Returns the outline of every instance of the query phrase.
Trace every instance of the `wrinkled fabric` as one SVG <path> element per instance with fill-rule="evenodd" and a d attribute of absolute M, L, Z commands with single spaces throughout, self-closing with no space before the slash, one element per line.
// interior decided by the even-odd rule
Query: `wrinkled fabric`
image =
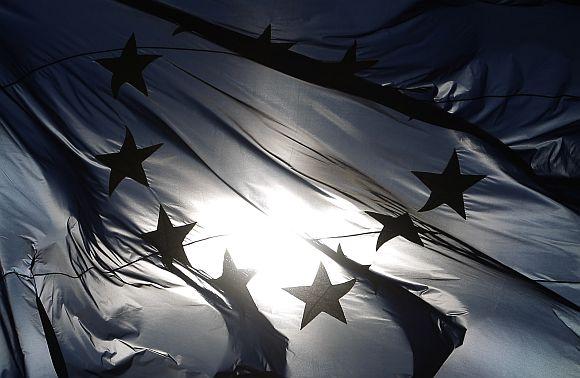
<path fill-rule="evenodd" d="M 1 5 L 0 124 L 0 273 L 0 368 L 4 376 L 52 377 L 59 372 L 55 348 L 61 353 L 68 376 L 213 376 L 245 370 L 300 377 L 406 376 L 561 377 L 578 375 L 580 228 L 578 181 L 578 111 L 580 53 L 576 41 L 580 8 L 564 2 L 527 2 L 321 1 L 310 4 L 264 1 L 156 2 L 242 36 L 257 37 L 271 23 L 273 42 L 294 42 L 290 50 L 318 61 L 339 61 L 356 39 L 358 59 L 377 59 L 377 64 L 356 74 L 374 84 L 392 88 L 417 101 L 430 103 L 484 131 L 530 166 L 531 175 L 497 146 L 469 132 L 441 127 L 371 100 L 293 76 L 231 50 L 224 43 L 194 30 L 173 35 L 177 25 L 162 14 L 152 14 L 131 1 L 37 3 L 9 1 Z M 455 150 L 463 173 L 487 176 L 464 193 L 466 220 L 446 205 L 419 213 L 431 192 L 411 171 L 442 172 Z M 347 324 L 323 313 L 301 330 L 304 304 L 282 288 L 311 285 L 321 262 L 334 285 L 356 278 L 355 286 L 340 300 Z M 149 187 L 125 178 L 109 196 L 109 170 L 94 157 L 120 150 L 127 127 L 140 147 L 164 144 L 143 163 Z M 140 54 L 161 55 L 143 71 L 148 96 L 125 82 L 115 99 L 111 90 L 111 73 L 96 60 L 117 57 L 133 33 Z M 139 236 L 155 230 L 161 204 L 175 226 L 196 223 L 183 244 L 191 270 L 177 263 L 167 270 L 155 249 Z M 399 237 L 374 250 L 380 224 L 365 211 L 391 215 L 407 212 L 423 231 L 424 248 Z M 237 267 L 257 272 L 249 282 L 250 304 L 217 288 L 213 279 L 220 277 L 226 249 Z M 336 255 L 339 244 L 347 259 Z"/>

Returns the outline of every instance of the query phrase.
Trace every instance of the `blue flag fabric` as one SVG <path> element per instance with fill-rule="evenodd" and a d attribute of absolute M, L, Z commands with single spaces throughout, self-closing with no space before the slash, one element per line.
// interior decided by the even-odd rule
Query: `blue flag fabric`
<path fill-rule="evenodd" d="M 576 40 L 580 7 L 564 2 L 440 1 L 320 1 L 309 4 L 263 1 L 119 1 L 4 2 L 1 6 L 0 109 L 0 370 L 7 377 L 147 376 L 360 377 L 565 377 L 578 375 L 580 211 L 577 129 L 580 55 Z"/>

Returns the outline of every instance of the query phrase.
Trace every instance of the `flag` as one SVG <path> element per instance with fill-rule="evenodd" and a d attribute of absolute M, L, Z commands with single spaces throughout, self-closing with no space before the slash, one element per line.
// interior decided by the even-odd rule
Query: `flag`
<path fill-rule="evenodd" d="M 238 2 L 126 0 L 63 2 L 8 1 L 1 5 L 0 127 L 0 273 L 1 368 L 3 376 L 316 377 L 512 377 L 564 377 L 578 375 L 578 283 L 580 240 L 577 149 L 578 51 L 573 40 L 580 8 L 563 2 L 496 2 L 379 2 L 318 1 L 312 4 L 257 1 Z"/>

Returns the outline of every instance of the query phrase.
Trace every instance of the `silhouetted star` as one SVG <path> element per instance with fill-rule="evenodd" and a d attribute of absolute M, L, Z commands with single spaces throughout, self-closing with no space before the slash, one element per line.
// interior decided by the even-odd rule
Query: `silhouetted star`
<path fill-rule="evenodd" d="M 405 213 L 397 217 L 396 218 L 381 214 L 372 212 L 365 212 L 370 216 L 381 223 L 383 227 L 377 240 L 376 247 L 377 251 L 383 244 L 396 237 L 401 236 L 408 240 L 421 246 L 425 246 L 424 245 L 418 234 L 418 229 L 414 224 L 409 214 Z"/>
<path fill-rule="evenodd" d="M 143 76 L 143 70 L 152 62 L 161 55 L 149 55 L 145 54 L 141 55 L 137 53 L 137 49 L 135 36 L 133 33 L 124 47 L 120 57 L 114 58 L 108 58 L 98 59 L 95 61 L 114 74 L 111 80 L 111 87 L 113 95 L 116 99 L 120 88 L 124 83 L 128 83 L 147 96 L 148 92 Z"/>
<path fill-rule="evenodd" d="M 344 253 L 340 244 L 336 250 L 336 254 L 337 256 L 335 260 L 340 266 L 344 267 L 347 271 L 355 276 L 358 281 L 359 277 L 368 281 L 375 294 L 377 294 L 377 290 L 379 285 L 380 280 L 378 280 L 376 275 L 371 270 L 371 265 L 360 264 L 357 262 L 348 258 Z"/>
<path fill-rule="evenodd" d="M 268 50 L 274 49 L 287 50 L 295 44 L 293 43 L 272 43 L 272 28 L 270 23 L 258 38 L 254 39 L 249 38 L 241 39 L 236 43 L 240 44 L 238 46 L 248 50 L 247 53 L 256 53 L 256 49 L 261 50 L 261 54 L 266 54 Z M 193 31 L 196 29 L 196 25 L 179 24 L 172 34 L 175 35 L 185 32 L 189 31 Z"/>
<path fill-rule="evenodd" d="M 145 186 L 149 186 L 146 175 L 141 164 L 163 144 L 158 144 L 142 148 L 137 148 L 133 137 L 129 129 L 126 127 L 126 135 L 122 146 L 119 152 L 97 155 L 95 157 L 99 162 L 111 169 L 109 180 L 109 195 L 111 195 L 120 182 L 127 177 L 132 179 Z"/>
<path fill-rule="evenodd" d="M 352 270 L 357 273 L 369 272 L 371 265 L 363 265 L 356 262 L 348 258 L 344 253 L 340 244 L 339 244 L 337 248 L 336 254 L 337 254 L 336 260 L 339 264 L 344 266 L 348 269 Z"/>
<path fill-rule="evenodd" d="M 228 251 L 225 251 L 223 263 L 223 271 L 221 276 L 213 281 L 219 287 L 227 291 L 242 291 L 246 290 L 246 286 L 255 274 L 255 271 L 248 269 L 237 269 L 235 264 Z"/>
<path fill-rule="evenodd" d="M 357 42 L 355 41 L 352 46 L 348 49 L 343 58 L 339 64 L 341 70 L 347 71 L 353 74 L 365 69 L 369 68 L 378 62 L 378 60 L 369 60 L 357 61 Z"/>
<path fill-rule="evenodd" d="M 291 48 L 294 44 L 295 43 L 272 43 L 271 38 L 271 25 L 268 25 L 266 29 L 264 31 L 257 39 L 258 42 L 262 44 L 266 47 L 273 47 L 283 49 L 287 49 Z"/>
<path fill-rule="evenodd" d="M 460 173 L 460 167 L 458 157 L 455 149 L 444 171 L 441 173 L 420 172 L 412 171 L 412 173 L 422 181 L 431 191 L 430 197 L 426 203 L 419 211 L 421 212 L 431 210 L 445 203 L 465 219 L 466 219 L 463 196 L 463 192 L 482 179 L 486 177 L 485 175 L 466 175 Z"/>
<path fill-rule="evenodd" d="M 347 257 L 344 253 L 340 244 L 339 244 L 337 248 L 335 261 L 356 277 L 366 279 L 370 284 L 375 294 L 377 293 L 378 281 L 375 276 L 370 270 L 371 265 L 364 265 L 357 262 Z"/>
<path fill-rule="evenodd" d="M 195 225 L 196 222 L 180 226 L 174 227 L 162 205 L 160 206 L 157 228 L 155 231 L 145 233 L 140 236 L 155 248 L 161 255 L 162 262 L 167 269 L 171 268 L 173 260 L 174 259 L 187 266 L 191 266 L 187 258 L 182 244 L 185 238 Z"/>
<path fill-rule="evenodd" d="M 318 315 L 323 311 L 328 314 L 344 323 L 347 323 L 344 313 L 340 304 L 339 299 L 349 292 L 355 284 L 355 279 L 336 285 L 332 285 L 327 272 L 323 264 L 321 263 L 313 283 L 311 286 L 305 286 L 286 288 L 283 289 L 305 303 L 305 307 L 301 325 L 301 330 Z"/>

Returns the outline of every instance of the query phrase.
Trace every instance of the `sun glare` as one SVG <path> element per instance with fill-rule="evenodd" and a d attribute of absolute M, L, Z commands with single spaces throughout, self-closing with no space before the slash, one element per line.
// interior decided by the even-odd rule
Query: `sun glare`
<path fill-rule="evenodd" d="M 224 251 L 228 250 L 238 268 L 253 269 L 256 273 L 269 281 L 278 283 L 295 281 L 304 282 L 316 269 L 320 260 L 320 253 L 300 236 L 297 212 L 302 206 L 298 200 L 287 195 L 276 193 L 268 201 L 272 215 L 267 215 L 249 206 L 236 206 L 232 203 L 222 202 L 214 204 L 212 211 L 214 217 L 204 217 L 203 227 L 209 230 L 225 230 L 226 235 L 195 243 L 186 247 L 186 252 L 190 261 L 213 277 L 217 277 L 221 274 Z M 190 235 L 190 240 L 195 238 Z"/>

